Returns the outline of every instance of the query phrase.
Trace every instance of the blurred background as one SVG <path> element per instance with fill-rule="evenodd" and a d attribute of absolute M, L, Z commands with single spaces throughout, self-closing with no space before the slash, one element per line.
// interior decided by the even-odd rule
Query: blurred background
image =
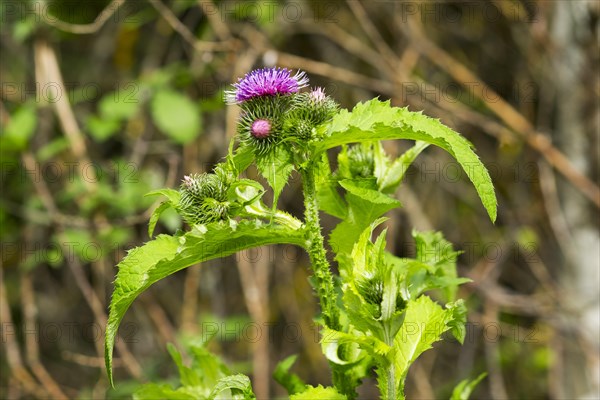
<path fill-rule="evenodd" d="M 210 346 L 237 371 L 250 374 L 258 398 L 284 398 L 284 391 L 270 377 L 275 364 L 291 354 L 300 355 L 293 370 L 311 384 L 331 382 L 313 320 L 317 307 L 308 282 L 308 258 L 298 249 L 287 246 L 260 248 L 184 270 L 152 287 L 133 304 L 122 325 L 115 355 L 116 389 L 109 389 L 103 362 L 104 325 L 117 264 L 129 249 L 148 240 L 147 221 L 157 202 L 143 194 L 161 187 L 177 187 L 184 174 L 207 171 L 224 156 L 235 129 L 238 107 L 224 107 L 223 91 L 252 68 L 277 65 L 306 71 L 313 86 L 321 86 L 345 108 L 376 96 L 438 118 L 471 140 L 492 176 L 500 203 L 497 224 L 490 223 L 469 181 L 446 153 L 430 148 L 414 163 L 397 195 L 405 207 L 389 215 L 389 247 L 400 255 L 413 255 L 411 228 L 440 230 L 463 253 L 459 260 L 459 273 L 474 280 L 459 291 L 470 309 L 467 336 L 463 346 L 449 338 L 418 359 L 407 380 L 408 399 L 446 399 L 457 381 L 488 372 L 473 397 L 491 399 L 595 399 L 600 396 L 599 323 L 600 249 L 599 240 L 599 29 L 600 3 L 592 0 L 402 1 L 219 1 L 203 0 L 1 1 L 1 93 L 0 312 L 1 321 L 0 398 L 21 399 L 129 398 L 140 382 L 176 382 L 177 370 L 165 348 L 171 342 L 184 352 L 193 338 L 214 336 Z M 297 215 L 303 212 L 297 175 L 283 193 L 279 206 Z M 168 234 L 185 227 L 175 213 L 163 215 L 156 230 Z M 375 381 L 364 381 L 360 398 L 375 398 Z M 398 154 L 411 143 L 385 143 L 390 154 Z M 324 215 L 326 231 L 337 222 Z"/>

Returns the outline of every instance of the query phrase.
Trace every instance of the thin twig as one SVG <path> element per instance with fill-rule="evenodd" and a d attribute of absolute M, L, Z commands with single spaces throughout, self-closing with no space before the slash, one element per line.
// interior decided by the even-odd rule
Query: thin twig
<path fill-rule="evenodd" d="M 202 268 L 200 264 L 187 269 L 184 282 L 183 301 L 181 313 L 181 331 L 188 333 L 196 333 L 198 326 L 197 322 L 198 318 L 198 290 Z"/>
<path fill-rule="evenodd" d="M 497 342 L 490 340 L 484 340 L 484 345 L 487 367 L 489 374 L 490 390 L 493 400 L 504 400 L 509 399 L 504 381 L 500 364 L 500 354 Z M 498 324 L 498 320 L 497 315 L 498 311 L 494 303 L 486 302 L 485 305 L 485 312 L 483 316 L 484 320 L 484 326 L 488 326 L 490 324 Z"/>
<path fill-rule="evenodd" d="M 211 26 L 221 41 L 225 41 L 231 39 L 232 35 L 227 24 L 223 21 L 219 11 L 213 1 L 209 0 L 198 0 L 198 4 L 199 6 L 207 17 Z"/>
<path fill-rule="evenodd" d="M 600 207 L 600 187 L 576 169 L 566 156 L 550 143 L 550 139 L 545 135 L 536 131 L 532 124 L 520 113 L 464 65 L 456 60 L 452 56 L 425 37 L 415 22 L 410 23 L 411 29 L 404 30 L 414 43 L 413 47 L 440 68 L 446 71 L 459 83 L 480 100 L 515 132 L 521 136 L 531 147 L 535 149 L 574 186 L 598 207 Z"/>
<path fill-rule="evenodd" d="M 2 265 L 2 259 L 0 256 L 0 319 L 4 332 L 2 342 L 6 350 L 6 360 L 14 378 L 23 388 L 28 393 L 39 398 L 44 398 L 47 394 L 38 384 L 24 366 L 21 356 L 16 336 L 16 327 L 12 320 L 11 313 L 7 297 L 6 289 L 4 284 L 3 277 L 4 269 Z M 14 334 L 8 332 L 11 328 Z"/>
<path fill-rule="evenodd" d="M 38 337 L 34 335 L 25 335 L 25 346 L 27 362 L 34 374 L 44 387 L 50 396 L 54 399 L 67 400 L 68 398 L 63 392 L 55 381 L 40 361 L 39 356 L 39 352 Z M 23 272 L 20 279 L 21 299 L 24 318 L 24 323 L 26 327 L 32 327 L 37 326 L 36 322 L 37 318 L 37 309 L 32 281 L 29 272 Z"/>
<path fill-rule="evenodd" d="M 240 275 L 245 302 L 249 312 L 253 320 L 261 329 L 267 326 L 268 314 L 268 295 L 269 257 L 264 256 L 260 256 L 256 262 L 251 262 L 243 253 L 237 262 L 237 267 Z M 269 349 L 268 334 L 262 334 L 253 344 L 253 372 L 254 378 L 253 387 L 257 397 L 266 399 L 269 398 Z M 266 252 L 264 247 L 259 247 L 257 250 L 261 255 Z"/>
<path fill-rule="evenodd" d="M 151 5 L 156 9 L 165 20 L 175 31 L 179 33 L 184 40 L 194 47 L 195 50 L 200 52 L 229 51 L 232 43 L 226 42 L 211 42 L 198 40 L 193 34 L 175 15 L 172 11 L 159 0 L 148 0 Z"/>
<path fill-rule="evenodd" d="M 125 0 L 113 0 L 96 18 L 93 23 L 85 24 L 74 24 L 65 22 L 54 16 L 49 16 L 48 11 L 49 11 L 49 7 L 47 3 L 41 2 L 37 3 L 33 8 L 39 17 L 40 16 L 45 23 L 58 29 L 67 32 L 77 34 L 92 34 L 97 32 L 109 19 L 125 2 Z M 38 7 L 38 5 L 42 5 L 42 7 Z"/>
<path fill-rule="evenodd" d="M 71 147 L 73 153 L 79 162 L 77 164 L 84 185 L 88 191 L 93 192 L 96 190 L 97 177 L 94 169 L 87 168 L 91 163 L 87 153 L 85 140 L 80 130 L 74 113 L 69 102 L 66 88 L 64 84 L 56 56 L 54 51 L 44 39 L 36 39 L 34 46 L 34 51 L 37 77 L 40 87 L 44 87 L 46 83 L 51 83 L 59 88 L 55 94 L 54 107 L 63 131 Z"/>
<path fill-rule="evenodd" d="M 380 55 L 378 58 L 379 60 L 383 57 L 389 67 L 393 69 L 396 65 L 397 56 L 391 48 L 387 44 L 378 31 L 360 2 L 356 0 L 349 0 L 346 2 L 372 43 L 377 49 Z"/>

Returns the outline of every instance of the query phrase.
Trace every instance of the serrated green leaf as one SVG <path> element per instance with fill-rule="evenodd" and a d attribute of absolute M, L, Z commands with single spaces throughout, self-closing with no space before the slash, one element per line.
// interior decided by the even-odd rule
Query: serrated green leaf
<path fill-rule="evenodd" d="M 201 386 L 203 383 L 203 379 L 199 376 L 199 372 L 203 371 L 198 371 L 184 365 L 183 363 L 183 359 L 180 353 L 177 349 L 172 343 L 167 343 L 167 349 L 178 369 L 181 384 L 184 386 Z"/>
<path fill-rule="evenodd" d="M 423 232 L 413 231 L 412 234 L 415 241 L 417 253 L 416 259 L 425 264 L 435 267 L 434 274 L 436 276 L 431 279 L 438 278 L 446 281 L 444 282 L 438 282 L 435 286 L 441 287 L 447 302 L 455 301 L 458 283 L 452 285 L 452 281 L 457 281 L 456 259 L 461 252 L 455 251 L 451 243 L 444 238 L 441 232 L 435 232 L 431 231 Z M 464 283 L 470 281 L 468 280 L 461 282 Z"/>
<path fill-rule="evenodd" d="M 277 146 L 274 150 L 263 156 L 256 159 L 256 164 L 258 169 L 261 174 L 267 181 L 273 190 L 274 194 L 273 204 L 273 208 L 276 208 L 278 197 L 287 183 L 290 175 L 294 168 L 291 152 L 282 146 Z"/>
<path fill-rule="evenodd" d="M 151 105 L 152 117 L 157 127 L 165 134 L 178 143 L 182 144 L 186 144 L 192 141 L 200 134 L 201 126 L 201 115 L 197 106 L 187 97 L 177 92 L 165 89 L 158 92 L 154 95 Z"/>
<path fill-rule="evenodd" d="M 346 219 L 348 212 L 348 207 L 338 192 L 338 180 L 332 178 L 332 171 L 326 154 L 324 152 L 316 168 L 315 172 L 318 203 L 320 210 L 340 219 Z"/>
<path fill-rule="evenodd" d="M 448 322 L 448 326 L 449 326 L 454 337 L 463 345 L 466 334 L 467 310 L 463 300 L 460 299 L 454 302 L 446 304 L 446 309 L 452 313 L 452 319 Z"/>
<path fill-rule="evenodd" d="M 230 399 L 235 399 L 252 400 L 257 398 L 253 393 L 251 383 L 249 378 L 242 374 L 235 374 L 237 375 L 228 376 L 220 379 L 211 392 L 209 399 L 216 399 L 217 395 L 226 390 L 232 391 Z"/>
<path fill-rule="evenodd" d="M 172 206 L 171 202 L 162 202 L 152 213 L 152 214 L 149 220 L 148 229 L 148 236 L 151 238 L 153 234 L 154 230 L 159 219 L 161 214 L 166 210 L 172 207 Z"/>
<path fill-rule="evenodd" d="M 134 300 L 144 291 L 154 283 L 182 269 L 207 260 L 227 256 L 248 248 L 269 244 L 285 243 L 306 246 L 303 230 L 294 230 L 273 224 L 266 226 L 254 221 L 244 221 L 238 224 L 215 223 L 201 226 L 181 236 L 158 235 L 155 239 L 129 251 L 128 255 L 120 262 L 110 307 L 105 339 L 105 360 L 109 379 L 112 385 L 112 355 L 117 329 L 125 313 Z"/>
<path fill-rule="evenodd" d="M 455 388 L 451 396 L 450 400 L 468 400 L 475 387 L 487 376 L 487 373 L 483 373 L 473 380 L 466 379 L 460 382 Z"/>
<path fill-rule="evenodd" d="M 339 393 L 335 388 L 331 387 L 324 387 L 320 385 L 316 387 L 311 386 L 307 386 L 307 388 L 304 392 L 295 394 L 290 396 L 290 400 L 345 400 L 348 398 L 344 395 Z"/>
<path fill-rule="evenodd" d="M 306 384 L 304 382 L 299 376 L 294 373 L 290 372 L 290 370 L 297 358 L 297 355 L 291 355 L 282 361 L 278 363 L 273 373 L 273 377 L 275 380 L 277 382 L 287 390 L 288 394 L 293 394 L 301 392 L 305 389 Z"/>
<path fill-rule="evenodd" d="M 133 396 L 133 400 L 154 400 L 158 399 L 181 400 L 203 400 L 207 398 L 196 392 L 192 392 L 188 389 L 180 388 L 176 390 L 166 384 L 160 384 L 150 383 L 144 385 L 135 392 Z"/>
<path fill-rule="evenodd" d="M 255 155 L 250 146 L 243 146 L 238 148 L 234 153 L 233 148 L 234 141 L 232 139 L 230 146 L 229 153 L 227 159 L 228 164 L 236 176 L 239 175 L 249 167 L 255 159 Z"/>
<path fill-rule="evenodd" d="M 334 251 L 337 255 L 348 254 L 352 251 L 354 244 L 362 232 L 367 228 L 378 218 L 390 210 L 400 206 L 400 202 L 376 190 L 376 188 L 363 185 L 357 180 L 343 180 L 338 183 L 347 191 L 345 198 L 348 205 L 348 217 L 343 221 L 337 225 L 330 235 L 330 243 Z"/>
<path fill-rule="evenodd" d="M 374 174 L 377 180 L 377 184 L 380 191 L 384 193 L 394 193 L 404 177 L 407 170 L 421 152 L 427 148 L 429 144 L 422 141 L 417 141 L 414 146 L 409 149 L 392 162 L 385 153 L 381 142 L 374 146 Z"/>
<path fill-rule="evenodd" d="M 327 137 L 321 141 L 313 143 L 313 153 L 317 154 L 331 148 L 355 142 L 368 142 L 392 139 L 408 139 L 426 142 L 438 146 L 450 153 L 460 164 L 475 187 L 480 198 L 491 220 L 495 222 L 497 202 L 490 176 L 486 169 L 472 149 L 469 141 L 437 120 L 409 110 L 405 108 L 391 107 L 389 101 L 385 102 L 374 99 L 367 102 L 357 104 L 351 112 L 343 110 L 333 117 L 327 126 Z"/>
<path fill-rule="evenodd" d="M 164 188 L 166 189 L 163 189 L 155 190 L 145 194 L 144 197 L 146 197 L 160 195 L 167 197 L 168 201 L 174 206 L 175 206 L 179 203 L 181 195 L 179 191 L 172 189 Z"/>
<path fill-rule="evenodd" d="M 208 341 L 211 337 L 207 334 L 202 336 L 209 336 L 208 340 L 203 337 L 202 340 L 206 339 L 202 346 L 192 346 L 191 351 L 193 355 L 193 364 L 194 370 L 199 372 L 203 387 L 211 389 L 217 384 L 218 380 L 231 374 L 231 372 L 227 366 L 219 357 L 208 350 L 205 346 Z M 233 330 L 226 327 L 223 329 L 229 333 Z"/>
<path fill-rule="evenodd" d="M 430 348 L 434 342 L 440 340 L 442 334 L 449 329 L 448 323 L 452 318 L 452 311 L 445 310 L 427 296 L 421 296 L 417 300 L 409 302 L 407 308 L 404 322 L 394 340 L 394 357 L 393 361 L 396 371 L 396 386 L 402 390 L 404 382 L 410 366 L 417 358 L 421 354 Z"/>

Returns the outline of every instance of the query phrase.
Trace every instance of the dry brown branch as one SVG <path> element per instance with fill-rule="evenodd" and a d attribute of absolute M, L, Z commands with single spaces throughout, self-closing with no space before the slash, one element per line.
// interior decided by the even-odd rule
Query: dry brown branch
<path fill-rule="evenodd" d="M 540 187 L 545 208 L 551 228 L 562 252 L 569 260 L 577 260 L 577 256 L 574 252 L 575 247 L 573 238 L 572 238 L 568 224 L 559 200 L 555 176 L 550 167 L 545 162 L 538 162 L 540 178 Z"/>
<path fill-rule="evenodd" d="M 202 10 L 206 16 L 211 26 L 220 40 L 225 41 L 231 39 L 232 36 L 228 26 L 222 19 L 217 7 L 212 0 L 198 0 L 198 5 Z"/>
<path fill-rule="evenodd" d="M 486 363 L 489 376 L 490 390 L 493 400 L 507 400 L 509 398 L 504 381 L 500 364 L 500 352 L 496 341 L 485 340 L 484 343 Z M 497 319 L 498 310 L 493 302 L 485 302 L 485 310 L 482 321 L 485 327 L 489 324 L 498 324 L 498 317 Z"/>
<path fill-rule="evenodd" d="M 66 260 L 75 278 L 76 282 L 82 293 L 84 298 L 92 310 L 96 319 L 97 323 L 103 326 L 106 324 L 106 317 L 103 304 L 98 296 L 88 281 L 78 260 L 67 256 Z M 141 376 L 141 368 L 138 363 L 128 349 L 123 340 L 117 340 L 116 346 L 119 350 L 125 366 L 132 375 L 136 377 Z M 45 180 L 35 179 L 31 179 L 36 191 L 40 197 L 47 196 L 45 201 L 51 209 L 57 209 L 52 197 L 48 195 L 50 193 Z M 103 356 L 103 346 L 101 342 L 96 342 L 96 348 L 99 356 Z M 64 254 L 71 254 L 68 248 L 63 248 Z M 58 226 L 58 232 L 62 230 L 62 226 Z M 27 162 L 32 161 L 26 158 Z M 66 244 L 61 243 L 62 247 Z"/>
<path fill-rule="evenodd" d="M 39 385 L 23 365 L 18 342 L 16 336 L 16 327 L 12 320 L 11 313 L 7 297 L 6 290 L 3 279 L 3 273 L 4 271 L 1 257 L 0 260 L 0 321 L 5 331 L 2 341 L 6 350 L 6 359 L 8 366 L 15 381 L 22 387 L 24 391 L 36 397 L 41 398 L 46 397 L 46 392 Z M 9 331 L 12 329 L 13 334 Z"/>
<path fill-rule="evenodd" d="M 349 0 L 346 2 L 372 43 L 377 48 L 379 55 L 378 59 L 383 58 L 390 68 L 394 69 L 397 64 L 397 57 L 393 50 L 388 46 L 386 42 L 381 36 L 379 32 L 371 20 L 360 2 L 355 0 Z"/>
<path fill-rule="evenodd" d="M 33 7 L 35 11 L 42 19 L 45 23 L 58 29 L 67 32 L 77 34 L 92 34 L 97 32 L 108 20 L 125 2 L 125 0 L 113 0 L 96 18 L 93 23 L 85 24 L 73 24 L 62 21 L 53 16 L 51 18 L 48 14 L 48 5 L 45 3 L 37 3 L 42 5 L 42 7 L 35 6 Z"/>
<path fill-rule="evenodd" d="M 73 153 L 77 159 L 80 176 L 90 178 L 82 180 L 87 190 L 91 192 L 95 191 L 97 181 L 94 170 L 84 172 L 84 168 L 92 164 L 87 153 L 85 140 L 80 130 L 74 113 L 70 105 L 66 88 L 64 84 L 55 52 L 48 44 L 45 40 L 39 39 L 35 41 L 34 48 L 36 75 L 40 87 L 44 87 L 46 84 L 51 83 L 53 87 L 59 87 L 55 95 L 54 107 L 63 131 L 69 142 Z"/>
<path fill-rule="evenodd" d="M 531 147 L 537 151 L 584 195 L 598 207 L 600 207 L 600 188 L 575 168 L 567 157 L 556 148 L 552 144 L 547 136 L 535 130 L 534 126 L 520 113 L 465 66 L 424 36 L 418 25 L 413 22 L 405 31 L 413 43 L 413 47 L 441 69 L 445 71 L 472 94 L 486 104 L 487 108 L 494 112 L 502 121 L 525 140 Z"/>
<path fill-rule="evenodd" d="M 68 399 L 59 386 L 48 372 L 39 359 L 39 350 L 38 337 L 35 335 L 26 335 L 25 340 L 25 347 L 27 363 L 36 377 L 48 393 L 54 399 Z M 21 300 L 25 326 L 33 327 L 37 325 L 37 308 L 32 280 L 29 272 L 22 272 L 20 282 Z"/>
<path fill-rule="evenodd" d="M 178 342 L 176 332 L 176 330 L 162 307 L 153 299 L 143 296 L 139 299 L 144 306 L 146 312 L 150 318 L 159 334 L 159 336 L 162 340 L 164 345 L 171 342 L 177 344 Z"/>
<path fill-rule="evenodd" d="M 197 52 L 202 52 L 227 51 L 231 49 L 232 42 L 211 42 L 198 40 L 193 34 L 177 17 L 172 11 L 159 0 L 148 0 L 149 2 L 160 14 L 175 31 L 180 34 L 183 39 L 191 45 L 192 45 Z"/>
<path fill-rule="evenodd" d="M 200 264 L 187 269 L 184 284 L 181 315 L 181 330 L 184 332 L 193 333 L 197 332 L 198 304 L 198 290 L 202 268 Z"/>
<path fill-rule="evenodd" d="M 269 288 L 269 258 L 261 255 L 265 253 L 265 247 L 257 248 L 259 256 L 256 262 L 252 262 L 246 257 L 248 253 L 242 255 L 236 262 L 241 281 L 242 290 L 248 311 L 254 322 L 260 327 L 266 327 L 268 322 Z M 262 334 L 253 344 L 253 388 L 257 398 L 269 398 L 269 380 L 270 376 L 269 363 L 269 334 Z"/>

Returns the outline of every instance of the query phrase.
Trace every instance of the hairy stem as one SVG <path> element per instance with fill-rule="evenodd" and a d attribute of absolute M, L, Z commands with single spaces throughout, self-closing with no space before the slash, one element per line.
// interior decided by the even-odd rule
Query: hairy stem
<path fill-rule="evenodd" d="M 329 264 L 326 257 L 326 251 L 324 247 L 324 241 L 321 230 L 314 172 L 314 166 L 310 165 L 301 171 L 303 179 L 305 214 L 305 222 L 307 234 L 308 246 L 308 252 L 315 279 L 315 289 L 317 293 L 322 310 L 324 320 L 327 327 L 336 330 L 340 330 L 339 313 L 336 303 L 337 297 Z"/>
<path fill-rule="evenodd" d="M 309 164 L 306 169 L 301 170 L 303 181 L 305 212 L 305 222 L 308 244 L 308 251 L 315 279 L 315 286 L 319 299 L 325 324 L 328 328 L 339 331 L 342 327 L 340 323 L 340 315 L 337 303 L 337 293 L 335 288 L 334 281 L 326 255 L 319 217 L 319 210 L 316 191 L 315 168 L 314 164 Z M 336 364 L 330 363 L 332 370 L 332 380 L 336 389 L 350 400 L 355 399 L 357 395 L 355 390 L 358 382 L 347 375 L 347 370 Z M 346 359 L 348 351 L 347 345 L 342 345 L 338 351 L 340 358 Z"/>

